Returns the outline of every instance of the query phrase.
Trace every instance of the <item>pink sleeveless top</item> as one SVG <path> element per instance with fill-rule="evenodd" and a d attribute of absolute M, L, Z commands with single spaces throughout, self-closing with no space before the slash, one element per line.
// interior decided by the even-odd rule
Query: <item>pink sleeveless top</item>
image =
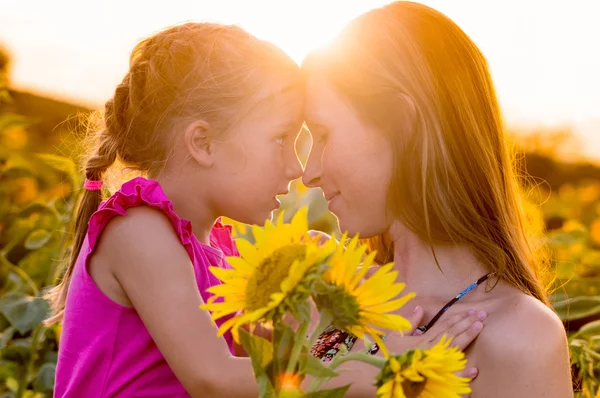
<path fill-rule="evenodd" d="M 222 225 L 218 220 L 211 233 L 210 246 L 200 243 L 192 233 L 191 223 L 178 217 L 157 181 L 136 178 L 126 183 L 97 210 L 90 219 L 88 232 L 73 272 L 67 297 L 59 349 L 54 397 L 92 398 L 97 397 L 185 397 L 189 396 L 172 371 L 134 308 L 121 306 L 105 296 L 95 284 L 87 270 L 87 260 L 107 223 L 116 216 L 125 216 L 130 207 L 145 205 L 162 211 L 170 220 L 193 263 L 198 289 L 205 302 L 210 295 L 205 289 L 221 282 L 208 271 L 208 266 L 230 267 L 224 260 L 225 256 L 239 255 L 231 236 L 231 227 Z M 227 334 L 225 337 L 233 353 L 231 334 Z M 225 318 L 216 322 L 219 326 Z M 210 359 L 198 357 L 198 361 Z"/>

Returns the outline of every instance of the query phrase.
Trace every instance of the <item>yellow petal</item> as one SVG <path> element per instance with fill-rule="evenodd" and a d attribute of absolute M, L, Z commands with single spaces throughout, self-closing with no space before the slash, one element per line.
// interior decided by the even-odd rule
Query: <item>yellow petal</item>
<path fill-rule="evenodd" d="M 257 264 L 250 264 L 244 259 L 240 257 L 228 257 L 227 261 L 233 268 L 243 276 L 248 278 L 256 272 Z"/>
<path fill-rule="evenodd" d="M 373 312 L 382 313 L 390 312 L 395 311 L 402 307 L 411 299 L 416 295 L 412 293 L 402 297 L 402 298 L 397 299 L 385 302 L 372 306 L 365 306 L 366 310 Z"/>
<path fill-rule="evenodd" d="M 354 290 L 358 284 L 362 281 L 369 269 L 377 253 L 371 252 L 366 258 L 360 269 L 353 278 L 348 285 L 349 290 Z"/>
<path fill-rule="evenodd" d="M 207 289 L 207 291 L 215 295 L 223 297 L 227 296 L 227 302 L 231 301 L 231 297 L 234 296 L 241 297 L 245 297 L 245 288 L 248 282 L 246 282 L 241 290 L 239 285 L 226 284 L 214 285 Z"/>
<path fill-rule="evenodd" d="M 228 330 L 237 322 L 237 318 L 233 317 L 224 322 L 223 323 L 219 328 L 218 333 L 218 337 L 220 337 L 224 335 L 227 331 Z"/>
<path fill-rule="evenodd" d="M 225 282 L 235 278 L 239 278 L 239 274 L 233 270 L 220 268 L 220 267 L 211 266 L 210 268 L 209 266 L 209 271 L 216 277 L 222 281 Z"/>
<path fill-rule="evenodd" d="M 239 239 L 236 241 L 236 245 L 241 257 L 245 259 L 248 263 L 253 264 L 259 264 L 261 258 L 256 247 L 252 245 L 249 241 L 243 239 Z"/>
<path fill-rule="evenodd" d="M 372 334 L 371 336 L 382 352 L 385 358 L 389 357 L 389 353 L 386 346 L 385 345 L 383 340 L 376 334 Z"/>
<path fill-rule="evenodd" d="M 308 229 L 308 207 L 304 206 L 304 207 L 300 208 L 294 216 L 291 222 L 292 227 L 294 234 L 303 235 Z"/>

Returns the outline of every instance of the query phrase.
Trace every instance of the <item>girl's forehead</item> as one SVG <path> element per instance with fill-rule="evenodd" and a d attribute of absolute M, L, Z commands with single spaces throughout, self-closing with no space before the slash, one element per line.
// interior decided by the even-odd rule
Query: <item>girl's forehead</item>
<path fill-rule="evenodd" d="M 273 93 L 258 100 L 256 104 L 253 108 L 252 116 L 259 118 L 274 118 L 280 120 L 284 119 L 291 120 L 302 120 L 304 115 L 304 98 L 303 91 L 299 90 L 285 90 L 287 91 Z"/>

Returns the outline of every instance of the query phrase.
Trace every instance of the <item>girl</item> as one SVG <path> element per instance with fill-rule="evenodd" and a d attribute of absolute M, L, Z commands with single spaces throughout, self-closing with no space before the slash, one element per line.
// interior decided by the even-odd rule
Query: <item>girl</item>
<path fill-rule="evenodd" d="M 415 301 L 424 309 L 425 317 L 416 334 L 426 334 L 437 321 L 469 307 L 482 308 L 489 316 L 485 330 L 467 351 L 469 363 L 480 370 L 480 376 L 472 383 L 473 397 L 572 397 L 568 351 L 563 324 L 550 308 L 541 280 L 541 261 L 528 234 L 518 183 L 503 128 L 499 108 L 485 58 L 466 34 L 446 16 L 424 5 L 402 1 L 371 11 L 350 22 L 330 49 L 312 53 L 303 64 L 307 79 L 306 121 L 314 142 L 303 177 L 306 186 L 322 188 L 330 209 L 338 218 L 340 228 L 370 239 L 371 248 L 377 249 L 381 263 L 394 259 L 400 278 L 417 295 Z M 334 334 L 351 346 L 353 339 L 343 331 L 330 331 L 322 341 Z M 327 347 L 318 347 L 317 352 L 327 352 Z"/>
<path fill-rule="evenodd" d="M 56 315 L 50 322 L 63 320 L 55 390 L 55 397 L 154 396 L 158 397 L 199 396 L 257 396 L 256 385 L 248 359 L 237 359 L 230 355 L 231 335 L 219 341 L 207 313 L 198 309 L 209 286 L 219 283 L 208 271 L 209 264 L 225 267 L 224 256 L 237 254 L 228 228 L 215 221 L 221 214 L 249 224 L 262 223 L 280 205 L 275 196 L 287 193 L 289 182 L 301 176 L 302 169 L 293 144 L 302 124 L 302 87 L 298 66 L 278 48 L 257 39 L 238 27 L 204 23 L 189 23 L 163 31 L 139 43 L 132 53 L 129 71 L 104 110 L 105 128 L 97 134 L 97 145 L 85 165 L 86 189 L 78 211 L 74 254 L 62 280 L 52 294 Z M 103 175 L 117 159 L 127 166 L 145 173 L 149 178 L 133 178 L 100 206 Z"/>
<path fill-rule="evenodd" d="M 287 192 L 290 181 L 301 176 L 302 170 L 293 146 L 303 121 L 303 80 L 298 66 L 280 50 L 234 26 L 200 23 L 190 23 L 168 29 L 141 42 L 132 53 L 129 71 L 104 110 L 105 127 L 97 135 L 97 143 L 85 165 L 85 191 L 77 215 L 75 245 L 72 258 L 62 280 L 51 295 L 56 314 L 49 322 L 63 321 L 55 388 L 55 397 L 257 397 L 258 391 L 248 358 L 235 358 L 230 334 L 219 340 L 208 313 L 197 308 L 208 298 L 207 287 L 220 283 L 207 271 L 210 265 L 225 267 L 224 256 L 238 255 L 228 227 L 221 225 L 217 218 L 224 215 L 249 224 L 263 223 L 279 205 L 276 197 Z M 101 190 L 104 174 L 117 160 L 149 177 L 131 179 L 102 204 Z M 460 316 L 454 321 L 457 345 L 464 347 L 478 334 L 464 332 L 474 321 L 472 317 Z"/>

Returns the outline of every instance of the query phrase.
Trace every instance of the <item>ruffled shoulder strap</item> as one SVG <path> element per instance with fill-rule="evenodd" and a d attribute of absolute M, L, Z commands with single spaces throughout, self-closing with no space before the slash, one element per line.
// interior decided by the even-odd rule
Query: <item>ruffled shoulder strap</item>
<path fill-rule="evenodd" d="M 191 224 L 188 220 L 181 219 L 175 212 L 172 204 L 163 191 L 160 185 L 157 181 L 148 179 L 141 177 L 137 177 L 123 184 L 121 188 L 108 199 L 100 205 L 98 210 L 91 217 L 88 226 L 88 235 L 89 251 L 91 252 L 95 246 L 103 230 L 111 219 L 117 216 L 125 216 L 128 208 L 145 205 L 161 211 L 168 217 L 180 239 L 192 259 L 194 258 L 193 239 Z"/>
<path fill-rule="evenodd" d="M 239 256 L 239 253 L 235 244 L 232 234 L 232 226 L 228 224 L 223 224 L 220 217 L 215 223 L 211 232 L 210 239 L 211 246 L 220 248 L 225 256 Z"/>

